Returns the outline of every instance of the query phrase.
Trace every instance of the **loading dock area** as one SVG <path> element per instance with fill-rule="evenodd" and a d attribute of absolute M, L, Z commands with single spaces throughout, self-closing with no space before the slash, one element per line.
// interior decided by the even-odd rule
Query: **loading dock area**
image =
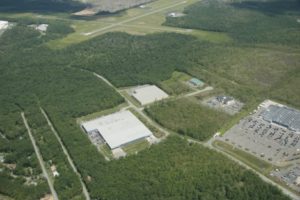
<path fill-rule="evenodd" d="M 82 128 L 85 130 L 93 144 L 98 145 L 105 143 L 109 146 L 112 150 L 126 145 L 139 140 L 145 139 L 152 136 L 152 132 L 134 115 L 129 111 L 119 111 L 121 112 L 114 113 L 110 115 L 105 116 L 86 122 L 82 123 Z"/>

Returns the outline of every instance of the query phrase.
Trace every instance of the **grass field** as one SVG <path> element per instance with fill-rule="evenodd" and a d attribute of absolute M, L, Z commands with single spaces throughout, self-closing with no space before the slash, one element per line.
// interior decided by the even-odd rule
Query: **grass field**
<path fill-rule="evenodd" d="M 165 20 L 166 15 L 170 12 L 177 11 L 182 11 L 184 7 L 192 4 L 196 2 L 196 0 L 179 1 L 172 2 L 165 0 L 159 0 L 152 3 L 147 4 L 151 9 L 134 8 L 112 15 L 95 17 L 91 20 L 71 20 L 72 26 L 75 30 L 75 32 L 62 39 L 56 40 L 49 42 L 49 46 L 53 48 L 61 48 L 74 43 L 78 43 L 92 38 L 93 37 L 109 32 L 115 31 L 126 32 L 131 34 L 142 35 L 160 32 L 176 32 L 184 34 L 190 34 L 200 38 L 214 42 L 226 42 L 231 40 L 226 34 L 209 31 L 186 29 L 172 27 L 168 27 L 161 25 Z"/>
<path fill-rule="evenodd" d="M 192 78 L 192 77 L 187 74 L 180 72 L 174 71 L 170 79 L 163 81 L 160 84 L 161 88 L 165 91 L 170 95 L 178 95 L 190 92 L 192 91 L 191 87 L 189 87 L 186 83 L 188 80 Z"/>
<path fill-rule="evenodd" d="M 140 140 L 142 141 L 133 142 L 135 143 L 129 144 L 127 145 L 122 148 L 127 154 L 128 155 L 133 155 L 151 146 L 150 145 L 147 140 Z"/>
<path fill-rule="evenodd" d="M 103 155 L 105 157 L 109 159 L 110 160 L 114 159 L 112 152 L 108 145 L 104 144 L 103 144 L 99 146 L 99 150 Z"/>
<path fill-rule="evenodd" d="M 268 175 L 273 168 L 274 167 L 270 164 L 251 155 L 228 144 L 224 142 L 220 141 L 216 141 L 212 144 L 216 147 L 232 155 L 245 163 L 250 166 L 254 169 L 266 175 Z"/>
<path fill-rule="evenodd" d="M 197 29 L 187 29 L 175 27 L 170 27 L 161 25 L 165 22 L 165 18 L 167 14 L 174 11 L 179 12 L 183 11 L 184 7 L 191 5 L 198 0 L 175 1 L 173 2 L 166 0 L 159 0 L 151 3 L 147 4 L 151 9 L 145 9 L 137 7 L 126 10 L 115 14 L 94 16 L 80 19 L 70 16 L 70 13 L 64 13 L 60 12 L 52 13 L 36 13 L 26 12 L 8 13 L 10 12 L 0 13 L 0 18 L 17 19 L 30 18 L 41 19 L 62 20 L 70 23 L 75 32 L 68 35 L 66 37 L 50 41 L 47 45 L 52 48 L 62 48 L 75 43 L 79 43 L 85 41 L 102 34 L 115 31 L 125 32 L 136 35 L 142 35 L 161 32 L 174 32 L 191 35 L 213 42 L 228 42 L 232 40 L 226 34 L 210 31 L 206 31 Z"/>

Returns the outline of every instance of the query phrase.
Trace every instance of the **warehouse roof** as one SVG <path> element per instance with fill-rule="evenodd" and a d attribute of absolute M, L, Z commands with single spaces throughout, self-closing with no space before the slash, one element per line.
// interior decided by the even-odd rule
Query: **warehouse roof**
<path fill-rule="evenodd" d="M 130 94 L 142 105 L 144 105 L 167 98 L 168 98 L 168 94 L 167 94 L 155 85 L 145 85 L 133 89 L 132 93 Z"/>
<path fill-rule="evenodd" d="M 139 139 L 145 138 L 152 135 L 152 132 L 136 117 L 131 112 L 127 111 L 122 111 L 116 113 L 99 118 L 82 124 L 83 128 L 88 132 L 90 132 L 94 130 L 98 130 L 104 139 L 111 149 L 114 149 Z"/>
<path fill-rule="evenodd" d="M 291 129 L 291 130 L 300 131 L 300 111 L 288 107 L 275 105 L 270 105 L 262 114 L 262 116 L 265 120 L 273 122 L 284 126 Z"/>

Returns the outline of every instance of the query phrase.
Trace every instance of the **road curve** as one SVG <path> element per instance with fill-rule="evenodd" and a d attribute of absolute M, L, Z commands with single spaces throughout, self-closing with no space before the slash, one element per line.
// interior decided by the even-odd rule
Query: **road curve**
<path fill-rule="evenodd" d="M 278 188 L 285 194 L 294 200 L 299 200 L 299 197 L 290 191 L 273 181 L 257 171 L 231 155 L 219 149 L 214 147 L 212 144 L 214 138 L 211 138 L 210 140 L 205 143 L 192 139 L 188 139 L 189 142 L 191 142 L 199 144 L 216 151 L 221 153 L 228 158 L 249 170 L 253 171 L 255 173 L 264 181 L 277 187 Z M 166 136 L 170 135 L 171 134 L 169 131 L 158 125 L 138 108 L 132 103 L 131 103 L 129 99 L 124 96 L 118 88 L 117 88 L 104 77 L 94 72 L 93 73 L 94 75 L 102 80 L 118 92 L 126 101 L 129 105 L 131 107 L 135 110 L 147 120 L 150 124 L 166 134 Z M 184 97 L 188 97 L 199 94 L 199 93 L 212 90 L 214 88 L 210 87 L 207 87 L 202 90 L 197 91 L 183 96 Z"/>
<path fill-rule="evenodd" d="M 262 174 L 246 164 L 240 160 L 220 149 L 215 147 L 212 145 L 214 140 L 214 138 L 211 138 L 210 140 L 205 143 L 201 143 L 202 145 L 214 150 L 221 153 L 227 157 L 228 158 L 249 170 L 253 171 L 256 174 L 264 181 L 274 186 L 275 186 L 279 189 L 285 194 L 294 200 L 299 200 L 299 196 L 298 196 L 292 192 L 278 184 L 272 180 Z M 191 139 L 188 141 L 196 142 L 195 140 L 191 140 Z"/>

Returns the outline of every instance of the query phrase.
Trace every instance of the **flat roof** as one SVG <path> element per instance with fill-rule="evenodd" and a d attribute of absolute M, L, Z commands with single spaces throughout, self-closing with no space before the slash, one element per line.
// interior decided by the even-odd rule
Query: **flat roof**
<path fill-rule="evenodd" d="M 168 98 L 168 94 L 156 86 L 154 85 L 146 85 L 138 87 L 137 87 L 133 89 L 131 95 L 142 105 L 144 105 L 152 103 L 163 99 Z"/>
<path fill-rule="evenodd" d="M 262 112 L 262 116 L 265 120 L 273 122 L 287 127 L 288 128 L 292 129 L 290 130 L 300 131 L 300 111 L 298 110 L 283 106 L 275 105 L 269 105 L 266 109 L 266 110 Z"/>
<path fill-rule="evenodd" d="M 204 82 L 196 78 L 191 78 L 189 81 L 194 84 L 196 85 L 200 85 L 199 86 L 204 84 Z"/>
<path fill-rule="evenodd" d="M 0 29 L 6 29 L 7 28 L 9 23 L 7 22 L 9 21 L 4 21 L 0 20 Z"/>
<path fill-rule="evenodd" d="M 98 130 L 104 139 L 111 149 L 114 149 L 134 141 L 151 136 L 152 132 L 134 115 L 129 111 L 122 111 L 116 113 L 98 118 L 94 120 L 82 123 L 83 128 L 88 132 L 95 130 Z"/>

